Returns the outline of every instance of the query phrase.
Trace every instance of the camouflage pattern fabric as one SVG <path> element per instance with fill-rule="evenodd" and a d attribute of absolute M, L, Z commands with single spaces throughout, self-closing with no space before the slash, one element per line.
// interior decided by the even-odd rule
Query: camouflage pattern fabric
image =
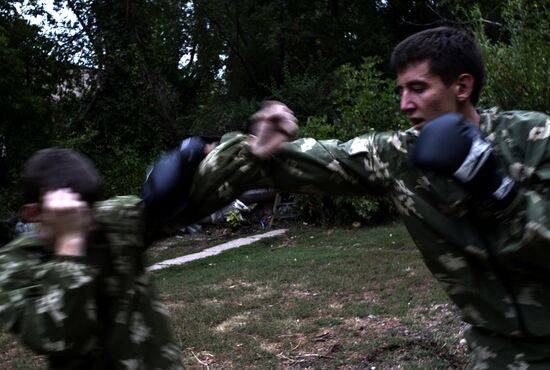
<path fill-rule="evenodd" d="M 472 370 L 498 369 L 515 370 L 544 370 L 550 368 L 549 352 L 550 340 L 545 340 L 544 338 L 534 339 L 508 337 L 489 332 L 477 327 L 471 327 L 465 334 L 471 350 L 470 354 L 471 366 Z"/>
<path fill-rule="evenodd" d="M 237 135 L 218 146 L 202 163 L 195 177 L 192 198 L 196 208 L 207 214 L 232 200 L 242 192 L 258 185 L 258 178 L 265 185 L 274 187 L 282 191 L 314 194 L 351 195 L 371 194 L 389 196 L 395 205 L 429 269 L 461 311 L 464 320 L 483 331 L 474 331 L 468 337 L 474 350 L 489 343 L 477 339 L 485 333 L 511 339 L 503 343 L 525 343 L 513 358 L 531 359 L 527 352 L 532 348 L 539 362 L 542 358 L 550 369 L 550 345 L 545 345 L 542 355 L 533 341 L 550 342 L 550 253 L 550 118 L 542 113 L 517 111 L 500 113 L 495 109 L 481 112 L 480 128 L 504 167 L 520 186 L 519 194 L 506 209 L 499 209 L 493 204 L 476 204 L 471 196 L 456 180 L 415 168 L 408 159 L 419 133 L 413 128 L 403 132 L 372 133 L 364 135 L 343 143 L 335 140 L 318 141 L 308 137 L 284 145 L 268 160 L 259 160 L 249 153 L 250 136 Z M 477 369 L 494 369 L 481 356 L 477 356 Z M 512 352 L 498 346 L 493 349 L 497 356 Z"/>
<path fill-rule="evenodd" d="M 52 369 L 183 369 L 179 348 L 173 340 L 166 310 L 156 298 L 150 279 L 144 268 L 144 237 L 143 208 L 140 198 L 127 196 L 96 203 L 94 211 L 100 230 L 88 239 L 87 255 L 82 257 L 57 256 L 53 254 L 53 246 L 46 244 L 31 233 L 27 233 L 0 249 L 0 325 L 20 338 L 31 349 L 40 354 L 47 355 Z"/>

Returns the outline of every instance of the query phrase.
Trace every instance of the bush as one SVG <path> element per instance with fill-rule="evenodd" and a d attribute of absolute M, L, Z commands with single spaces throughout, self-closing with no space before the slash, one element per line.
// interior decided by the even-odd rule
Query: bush
<path fill-rule="evenodd" d="M 475 34 L 479 41 L 485 58 L 487 74 L 486 84 L 480 105 L 491 106 L 498 106 L 506 110 L 514 109 L 531 110 L 546 112 L 550 112 L 550 86 L 549 82 L 550 60 L 550 6 L 546 0 L 508 0 L 503 4 L 502 13 L 503 22 L 499 26 L 500 40 L 494 41 L 487 36 L 489 27 L 495 27 L 485 22 L 479 8 L 475 8 L 469 15 L 476 19 Z"/>
<path fill-rule="evenodd" d="M 211 95 L 204 97 L 203 103 L 198 106 L 191 114 L 184 118 L 188 123 L 186 127 L 188 127 L 187 133 L 189 134 L 219 137 L 228 132 L 233 131 L 242 131 L 246 129 L 250 115 L 259 108 L 259 102 L 254 99 L 241 98 L 237 100 L 233 100 L 221 93 L 216 92 Z"/>
<path fill-rule="evenodd" d="M 336 71 L 336 79 L 340 83 L 333 91 L 331 95 L 332 109 L 334 116 L 332 120 L 327 115 L 310 117 L 301 132 L 301 136 L 319 139 L 330 139 L 335 138 L 346 140 L 369 132 L 395 130 L 407 127 L 407 120 L 399 111 L 398 98 L 394 92 L 395 80 L 383 78 L 381 73 L 377 68 L 380 61 L 376 58 L 366 58 L 363 64 L 358 67 L 344 65 Z M 368 196 L 362 197 L 349 197 L 337 196 L 320 198 L 300 195 L 295 197 L 298 208 L 306 218 L 323 222 L 341 221 L 339 222 L 385 220 L 395 217 L 391 203 L 387 199 Z"/>
<path fill-rule="evenodd" d="M 330 91 L 334 85 L 334 76 L 327 73 L 322 66 L 323 60 L 316 63 L 310 63 L 308 67 L 293 65 L 294 69 L 300 72 L 291 73 L 288 65 L 286 64 L 282 68 L 283 80 L 279 86 L 274 82 L 269 88 L 272 98 L 288 104 L 296 116 L 300 121 L 307 120 L 312 116 L 323 115 L 330 110 L 330 102 L 331 98 L 327 91 Z M 327 60 L 323 62 L 329 63 Z"/>
<path fill-rule="evenodd" d="M 384 78 L 378 68 L 380 62 L 379 58 L 369 57 L 364 60 L 363 64 L 356 68 L 349 65 L 344 65 L 337 72 L 342 85 L 333 92 L 333 103 L 339 119 L 338 128 L 339 139 L 350 139 L 368 132 L 379 131 L 397 130 L 409 127 L 406 118 L 400 111 L 398 97 L 395 93 L 395 79 Z"/>

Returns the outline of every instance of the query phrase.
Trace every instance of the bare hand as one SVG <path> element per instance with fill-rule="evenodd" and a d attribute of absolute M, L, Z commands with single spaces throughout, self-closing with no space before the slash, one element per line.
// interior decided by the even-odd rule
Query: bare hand
<path fill-rule="evenodd" d="M 259 157 L 263 158 L 267 157 L 277 150 L 281 144 L 296 136 L 298 131 L 297 120 L 292 111 L 283 103 L 276 101 L 265 101 L 260 110 L 250 117 L 251 122 L 250 131 L 256 138 L 251 147 L 252 153 Z"/>
<path fill-rule="evenodd" d="M 41 236 L 46 239 L 54 242 L 56 254 L 73 255 L 83 255 L 86 236 L 92 227 L 93 221 L 90 208 L 86 202 L 81 200 L 80 195 L 67 188 L 63 188 L 45 193 L 42 200 Z"/>

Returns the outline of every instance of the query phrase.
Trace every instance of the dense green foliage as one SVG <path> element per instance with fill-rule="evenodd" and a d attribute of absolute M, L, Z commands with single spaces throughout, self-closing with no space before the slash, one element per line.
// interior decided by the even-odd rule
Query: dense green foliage
<path fill-rule="evenodd" d="M 406 118 L 399 112 L 394 80 L 389 78 L 384 78 L 380 69 L 380 62 L 378 58 L 367 58 L 360 66 L 354 67 L 348 64 L 344 65 L 335 71 L 337 84 L 330 94 L 330 110 L 333 116 L 312 116 L 300 134 L 305 137 L 314 137 L 318 139 L 328 139 L 337 138 L 344 141 L 369 132 L 401 129 L 407 127 Z M 392 210 L 390 202 L 385 198 L 365 197 L 345 197 L 341 196 L 320 198 L 300 195 L 295 197 L 297 203 L 303 214 L 310 218 L 324 222 L 338 220 L 367 221 L 383 221 L 390 217 Z"/>
<path fill-rule="evenodd" d="M 502 40 L 492 41 L 487 34 L 487 27 L 482 21 L 482 15 L 477 7 L 472 13 L 473 18 L 479 20 L 475 29 L 477 37 L 481 44 L 485 56 L 487 72 L 487 80 L 482 102 L 485 106 L 496 105 L 504 109 L 526 109 L 546 112 L 550 112 L 550 2 L 542 0 L 509 0 L 503 3 L 501 32 L 506 38 Z"/>
<path fill-rule="evenodd" d="M 245 129 L 249 116 L 263 99 L 277 99 L 289 104 L 300 120 L 303 135 L 344 140 L 369 131 L 398 129 L 407 126 L 399 112 L 387 61 L 394 45 L 404 37 L 422 29 L 443 24 L 459 25 L 473 30 L 481 42 L 487 61 L 487 89 L 482 98 L 483 105 L 549 111 L 548 75 L 550 42 L 549 9 L 546 0 L 470 1 L 388 1 L 318 0 L 305 2 L 285 0 L 131 0 L 54 0 L 55 10 L 67 9 L 75 16 L 56 18 L 48 14 L 41 1 L 1 0 L 0 5 L 0 135 L 6 146 L 4 162 L 9 164 L 0 212 L 0 219 L 17 209 L 17 175 L 24 160 L 36 149 L 53 145 L 74 147 L 92 157 L 105 179 L 105 195 L 137 192 L 147 166 L 158 154 L 189 134 L 219 136 L 228 131 Z M 351 209 L 352 218 L 366 219 L 380 216 L 375 211 L 388 208 L 377 200 L 331 199 L 328 206 L 340 210 Z M 30 25 L 29 15 L 42 16 L 40 25 Z M 327 215 L 325 200 L 320 211 Z"/>
<path fill-rule="evenodd" d="M 2 168 L 2 189 L 0 196 L 0 238 L 4 239 L 8 229 L 12 228 L 12 222 L 15 216 L 14 205 L 17 201 L 16 183 L 21 165 L 28 155 L 41 147 L 53 144 L 58 123 L 55 119 L 57 106 L 53 97 L 56 93 L 63 74 L 59 69 L 60 65 L 48 52 L 52 45 L 52 41 L 41 35 L 38 27 L 29 25 L 10 2 L 1 1 L 0 6 L 0 138 L 2 142 L 1 154 Z"/>

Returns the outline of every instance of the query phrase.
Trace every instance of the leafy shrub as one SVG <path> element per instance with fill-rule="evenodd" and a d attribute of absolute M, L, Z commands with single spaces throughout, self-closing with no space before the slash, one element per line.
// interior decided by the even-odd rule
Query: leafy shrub
<path fill-rule="evenodd" d="M 369 57 L 358 67 L 347 65 L 342 66 L 337 72 L 341 81 L 341 86 L 332 92 L 333 102 L 339 119 L 338 128 L 339 139 L 350 139 L 368 132 L 377 131 L 397 130 L 408 127 L 406 119 L 399 110 L 398 97 L 395 93 L 395 80 L 384 78 L 378 68 L 380 60 L 374 57 Z"/>
<path fill-rule="evenodd" d="M 327 75 L 327 73 L 321 65 L 330 62 L 321 60 L 317 63 L 310 63 L 308 67 L 294 65 L 293 68 L 299 72 L 291 73 L 288 64 L 285 64 L 282 69 L 283 80 L 281 84 L 277 85 L 273 81 L 273 85 L 269 88 L 273 99 L 281 101 L 289 105 L 299 120 L 308 120 L 312 117 L 318 115 L 323 115 L 330 110 L 330 102 L 331 98 L 327 91 L 331 91 L 334 81 L 334 75 Z"/>
<path fill-rule="evenodd" d="M 259 102 L 254 99 L 241 98 L 235 101 L 220 93 L 214 93 L 204 98 L 203 102 L 184 119 L 189 122 L 186 126 L 188 127 L 187 134 L 202 135 L 217 137 L 222 135 L 230 131 L 243 131 L 246 127 L 250 116 L 259 106 Z"/>
<path fill-rule="evenodd" d="M 332 93 L 331 98 L 332 109 L 335 113 L 331 120 L 327 115 L 310 117 L 301 132 L 301 136 L 319 139 L 330 139 L 335 138 L 346 140 L 369 132 L 401 129 L 407 127 L 406 119 L 398 110 L 398 99 L 394 92 L 394 79 L 383 78 L 382 74 L 377 68 L 380 61 L 376 58 L 366 58 L 363 64 L 358 67 L 344 65 L 336 71 L 336 79 L 339 83 Z M 376 219 L 386 219 L 394 217 L 391 204 L 387 199 L 368 196 L 360 197 L 349 197 L 337 196 L 321 198 L 317 197 L 298 195 L 295 199 L 296 204 L 305 217 L 323 222 L 334 221 L 372 221 Z"/>
<path fill-rule="evenodd" d="M 239 227 L 243 224 L 244 220 L 241 214 L 240 210 L 236 209 L 229 211 L 226 216 L 226 221 L 227 223 L 230 227 L 235 229 Z"/>
<path fill-rule="evenodd" d="M 502 11 L 503 22 L 498 26 L 501 36 L 499 41 L 494 41 L 487 35 L 488 27 L 495 26 L 484 21 L 481 13 L 477 7 L 470 13 L 470 17 L 476 19 L 475 34 L 480 43 L 486 63 L 486 85 L 482 94 L 481 105 L 490 106 L 498 105 L 503 109 L 512 109 L 533 110 L 545 112 L 550 112 L 550 85 L 549 81 L 550 61 L 550 6 L 546 0 L 508 0 L 503 4 Z"/>

